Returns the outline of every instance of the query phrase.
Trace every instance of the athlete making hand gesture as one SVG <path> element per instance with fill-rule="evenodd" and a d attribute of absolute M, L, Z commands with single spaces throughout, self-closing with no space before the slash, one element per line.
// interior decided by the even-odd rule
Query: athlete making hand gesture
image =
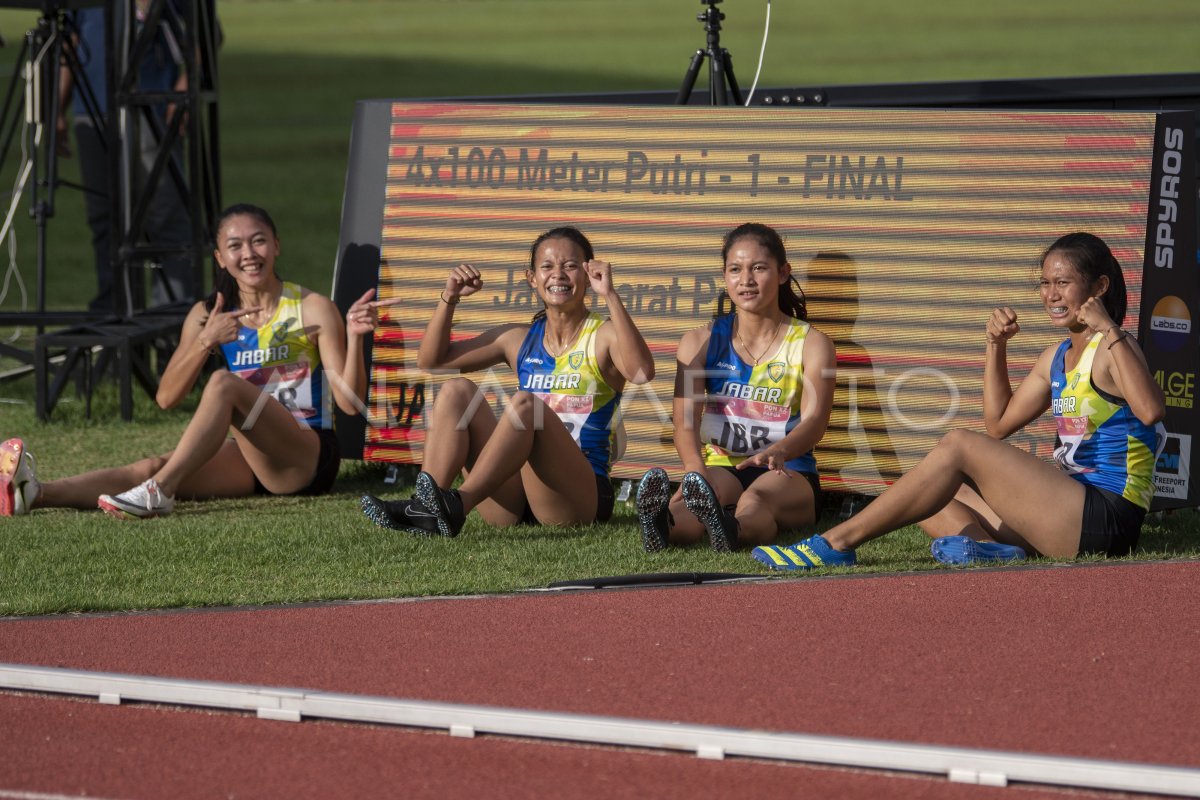
<path fill-rule="evenodd" d="M 773 568 L 789 570 L 854 565 L 856 546 L 916 521 L 935 539 L 931 548 L 936 560 L 953 564 L 1021 559 L 1028 554 L 1067 557 L 1090 553 L 1125 555 L 1135 546 L 1153 495 L 1153 470 L 1161 437 L 1164 399 L 1134 338 L 1120 327 L 1126 312 L 1126 290 L 1122 270 L 1107 245 L 1093 234 L 1075 233 L 1061 237 L 1041 255 L 1040 295 L 1051 324 L 1066 333 L 1066 339 L 1042 352 L 1029 375 L 1013 391 L 1007 364 L 1007 342 L 1020 332 L 1017 315 L 1010 307 L 996 308 L 987 322 L 983 412 L 986 435 L 962 429 L 951 431 L 925 458 L 856 516 L 824 533 L 789 546 L 756 547 L 753 557 Z M 1001 441 L 1049 409 L 1058 428 L 1053 465 Z"/>
<path fill-rule="evenodd" d="M 161 378 L 156 398 L 162 408 L 176 407 L 192 389 L 212 355 L 219 352 L 228 367 L 209 376 L 196 411 L 173 452 L 124 466 L 43 483 L 36 479 L 34 459 L 19 438 L 0 444 L 0 515 L 21 514 L 33 507 L 99 508 L 124 520 L 160 516 L 172 512 L 176 497 L 195 499 L 244 496 L 254 494 L 317 494 L 329 491 L 338 472 L 339 456 L 333 429 L 333 403 L 348 413 L 358 413 L 368 387 L 361 340 L 376 328 L 379 308 L 399 301 L 374 302 L 372 289 L 351 305 L 344 320 L 331 299 L 279 278 L 274 268 L 281 249 L 275 226 L 266 210 L 244 203 L 224 210 L 216 225 L 218 274 L 213 295 L 192 307 L 183 324 L 179 342 Z"/>
<path fill-rule="evenodd" d="M 814 524 L 818 512 L 821 489 L 813 449 L 828 428 L 835 380 L 835 351 L 830 339 L 807 323 L 804 297 L 793 277 L 781 236 L 766 225 L 745 223 L 726 234 L 722 251 L 725 288 L 735 311 L 686 334 L 679 344 L 673 408 L 674 442 L 685 473 L 679 490 L 672 497 L 667 472 L 661 468 L 650 469 L 638 484 L 637 505 L 643 548 L 652 553 L 670 544 L 688 544 L 706 537 L 714 550 L 725 553 L 739 545 L 772 542 L 780 531 Z"/>
<path fill-rule="evenodd" d="M 423 369 L 475 372 L 503 363 L 515 370 L 520 386 L 501 415 L 496 415 L 473 380 L 455 376 L 440 387 L 428 420 L 423 463 L 411 500 L 390 501 L 364 496 L 363 512 L 380 526 L 424 534 L 458 535 L 470 510 L 477 509 L 485 522 L 500 527 L 526 522 L 554 525 L 586 524 L 610 517 L 614 500 L 608 475 L 614 456 L 614 417 L 625 382 L 646 383 L 654 377 L 654 362 L 647 346 L 614 289 L 610 264 L 596 259 L 590 242 L 577 228 L 560 227 L 542 234 L 532 244 L 526 278 L 544 305 L 529 324 L 502 324 L 467 340 L 451 341 L 452 320 L 460 303 L 482 289 L 483 277 L 476 267 L 464 263 L 451 270 L 421 342 L 417 364 Z M 606 301 L 608 320 L 587 307 L 588 288 Z M 458 489 L 448 488 L 461 473 L 464 480 Z"/>

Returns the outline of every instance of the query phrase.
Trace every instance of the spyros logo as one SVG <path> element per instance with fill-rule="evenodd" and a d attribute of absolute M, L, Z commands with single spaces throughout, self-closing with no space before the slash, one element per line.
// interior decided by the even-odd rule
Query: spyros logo
<path fill-rule="evenodd" d="M 1182 147 L 1184 143 L 1184 133 L 1182 129 L 1167 127 L 1164 132 L 1164 149 L 1161 165 L 1162 173 L 1157 191 L 1157 224 L 1155 230 L 1155 241 L 1154 262 L 1157 268 L 1172 269 L 1175 250 L 1175 229 L 1178 223 L 1179 210 L 1178 203 L 1180 187 L 1182 163 Z"/>

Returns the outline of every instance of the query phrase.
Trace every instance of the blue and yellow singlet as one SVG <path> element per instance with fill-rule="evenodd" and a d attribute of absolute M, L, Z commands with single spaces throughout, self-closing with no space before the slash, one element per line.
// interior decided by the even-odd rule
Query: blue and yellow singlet
<path fill-rule="evenodd" d="M 271 319 L 259 328 L 240 327 L 236 340 L 221 346 L 229 370 L 277 399 L 301 422 L 313 429 L 331 429 L 333 425 L 332 398 L 326 385 L 316 344 L 306 335 L 302 314 L 301 286 L 284 281 L 277 308 Z"/>
<path fill-rule="evenodd" d="M 701 424 L 701 436 L 705 464 L 709 466 L 734 466 L 780 441 L 799 423 L 803 380 L 802 351 L 811 325 L 791 317 L 778 350 L 762 364 L 754 366 L 742 360 L 734 349 L 733 326 L 736 314 L 729 314 L 713 321 L 705 361 L 705 381 L 706 401 Z M 786 467 L 794 471 L 815 474 L 818 470 L 811 450 L 806 454 L 787 460 Z"/>
<path fill-rule="evenodd" d="M 1065 354 L 1070 345 L 1069 339 L 1061 343 L 1054 356 L 1051 367 L 1052 411 L 1058 425 L 1054 457 L 1059 466 L 1078 481 L 1113 492 L 1148 511 L 1154 492 L 1153 475 L 1161 428 L 1142 423 L 1123 400 L 1104 393 L 1091 382 L 1091 368 L 1104 333 L 1096 333 L 1085 347 L 1075 368 L 1069 372 L 1065 372 Z"/>
<path fill-rule="evenodd" d="M 615 434 L 612 423 L 614 414 L 619 404 L 621 394 L 606 383 L 596 357 L 596 334 L 605 319 L 593 311 L 588 315 L 574 344 L 568 351 L 557 357 L 550 355 L 544 344 L 545 317 L 539 318 L 533 322 L 519 349 L 516 367 L 520 388 L 536 394 L 562 421 L 596 473 L 607 478 L 611 464 Z"/>

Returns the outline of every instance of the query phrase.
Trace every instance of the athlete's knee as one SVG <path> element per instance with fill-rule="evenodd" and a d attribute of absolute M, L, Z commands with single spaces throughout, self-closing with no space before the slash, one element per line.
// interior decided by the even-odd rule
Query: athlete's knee
<path fill-rule="evenodd" d="M 479 393 L 479 387 L 470 379 L 463 377 L 455 377 L 445 382 L 438 390 L 434 408 L 462 408 L 469 404 Z"/>
<path fill-rule="evenodd" d="M 752 490 L 747 490 L 737 499 L 736 511 L 737 515 L 753 514 L 757 513 L 765 507 L 769 509 L 770 505 L 764 497 L 758 493 Z"/>
<path fill-rule="evenodd" d="M 140 460 L 129 465 L 128 469 L 133 473 L 133 479 L 140 483 L 154 476 L 166 466 L 168 459 L 164 456 L 152 456 Z"/>
<path fill-rule="evenodd" d="M 989 438 L 978 433 L 965 429 L 954 429 L 944 434 L 937 447 L 942 450 L 957 453 L 964 453 L 979 445 L 980 440 Z"/>
<path fill-rule="evenodd" d="M 221 397 L 227 397 L 239 390 L 251 385 L 244 379 L 226 370 L 217 370 L 209 378 L 202 393 L 202 398 Z"/>
<path fill-rule="evenodd" d="M 428 422 L 432 427 L 439 427 L 447 421 L 461 428 L 468 424 L 475 410 L 487 403 L 477 385 L 468 378 L 456 377 L 449 380 L 439 388 L 431 410 Z"/>
<path fill-rule="evenodd" d="M 513 424 L 523 430 L 528 429 L 537 423 L 538 408 L 542 405 L 542 401 L 530 392 L 522 390 L 515 393 L 510 399 L 507 414 Z"/>

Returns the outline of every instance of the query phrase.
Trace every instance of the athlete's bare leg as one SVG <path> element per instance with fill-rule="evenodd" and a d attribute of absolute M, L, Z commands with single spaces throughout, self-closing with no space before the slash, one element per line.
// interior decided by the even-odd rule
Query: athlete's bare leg
<path fill-rule="evenodd" d="M 308 485 L 315 475 L 319 454 L 319 438 L 315 432 L 299 423 L 283 405 L 251 383 L 227 371 L 217 371 L 211 376 L 203 392 L 196 412 L 186 428 L 177 447 L 153 477 L 166 494 L 173 495 L 184 486 L 201 495 L 206 494 L 205 477 L 214 478 L 223 485 L 223 476 L 203 476 L 200 469 L 224 447 L 231 428 L 241 455 L 250 470 L 269 491 L 280 495 L 297 491 Z"/>
<path fill-rule="evenodd" d="M 478 505 L 516 475 L 521 480 L 528 503 L 539 522 L 549 525 L 589 523 L 595 519 L 598 497 L 594 471 L 562 422 L 537 396 L 521 390 L 513 396 L 471 471 L 459 489 L 465 511 Z"/>
<path fill-rule="evenodd" d="M 739 523 L 739 542 L 752 545 L 772 544 L 781 531 L 814 525 L 815 521 L 816 498 L 811 485 L 805 477 L 794 473 L 767 472 L 756 478 L 738 500 L 735 516 Z"/>
<path fill-rule="evenodd" d="M 1048 556 L 1070 557 L 1077 554 L 1084 498 L 1083 486 L 1055 467 L 1023 451 L 992 438 L 964 429 L 949 432 L 924 459 L 858 514 L 825 533 L 824 537 L 835 549 L 848 550 L 895 529 L 932 517 L 954 500 L 963 484 L 970 483 L 993 512 L 1037 551 Z"/>
<path fill-rule="evenodd" d="M 448 488 L 460 473 L 469 477 L 481 453 L 495 432 L 497 422 L 495 414 L 477 385 L 467 378 L 455 377 L 441 386 L 427 420 L 427 432 L 423 470 L 429 473 L 439 486 Z M 523 515 L 526 503 L 525 493 L 519 476 L 515 472 L 508 480 L 502 481 L 492 493 L 478 501 L 476 507 L 483 519 L 491 525 L 501 527 L 516 524 Z"/>
<path fill-rule="evenodd" d="M 707 533 L 702 523 L 684 504 L 681 488 L 672 496 L 669 507 L 674 523 L 669 532 L 669 540 L 671 544 L 688 545 L 703 541 L 707 542 Z M 720 467 L 708 467 L 706 471 L 706 478 L 713 489 L 721 506 L 738 504 L 744 492 L 740 481 L 727 470 Z"/>
<path fill-rule="evenodd" d="M 1003 522 L 993 509 L 969 485 L 963 485 L 953 499 L 941 512 L 917 523 L 931 538 L 961 535 L 980 541 L 992 541 L 1019 546 L 1031 554 L 1035 552 L 1035 548 Z"/>

